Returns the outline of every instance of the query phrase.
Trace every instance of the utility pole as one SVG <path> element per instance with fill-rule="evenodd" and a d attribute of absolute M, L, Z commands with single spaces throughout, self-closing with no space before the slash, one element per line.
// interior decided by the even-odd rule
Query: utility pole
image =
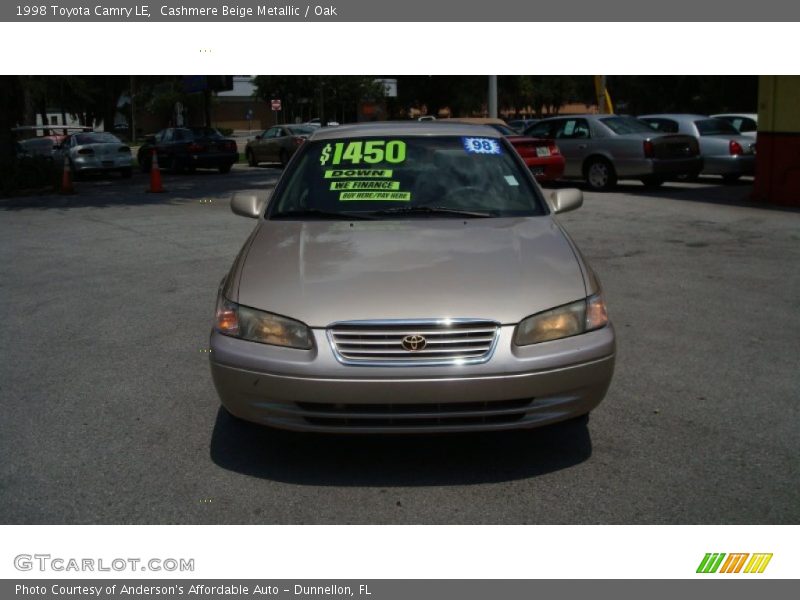
<path fill-rule="evenodd" d="M 488 106 L 489 118 L 498 118 L 498 107 L 497 84 L 497 75 L 489 75 Z"/>

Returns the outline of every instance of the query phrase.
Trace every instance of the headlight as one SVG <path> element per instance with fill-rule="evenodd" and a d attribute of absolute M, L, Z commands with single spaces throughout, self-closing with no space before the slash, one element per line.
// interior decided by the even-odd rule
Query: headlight
<path fill-rule="evenodd" d="M 270 313 L 239 305 L 229 301 L 220 295 L 217 305 L 215 323 L 215 330 L 222 334 L 254 342 L 301 349 L 311 349 L 313 345 L 311 331 L 307 326 L 300 322 Z"/>
<path fill-rule="evenodd" d="M 515 344 L 521 346 L 559 339 L 572 336 L 603 327 L 608 323 L 608 318 L 605 303 L 601 293 L 590 297 L 534 315 L 525 319 L 518 325 L 514 340 Z"/>

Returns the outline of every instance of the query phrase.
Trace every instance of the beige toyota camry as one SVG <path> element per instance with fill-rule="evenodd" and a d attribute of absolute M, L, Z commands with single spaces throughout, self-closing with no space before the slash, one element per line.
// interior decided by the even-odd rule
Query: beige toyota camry
<path fill-rule="evenodd" d="M 296 430 L 351 433 L 396 433 L 492 430 L 533 427 L 586 415 L 601 402 L 612 379 L 616 342 L 598 279 L 554 216 L 581 206 L 581 192 L 567 188 L 544 193 L 511 145 L 497 132 L 487 126 L 432 122 L 369 124 L 320 129 L 300 148 L 268 197 L 240 193 L 232 199 L 232 212 L 257 221 L 220 287 L 211 339 L 211 372 L 223 406 L 234 416 L 261 424 Z"/>

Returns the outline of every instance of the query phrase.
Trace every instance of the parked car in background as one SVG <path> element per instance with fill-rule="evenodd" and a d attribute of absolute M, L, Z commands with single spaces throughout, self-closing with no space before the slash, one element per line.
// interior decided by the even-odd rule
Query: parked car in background
<path fill-rule="evenodd" d="M 53 160 L 58 152 L 59 142 L 50 136 L 37 137 L 25 139 L 18 142 L 20 150 L 23 156 L 32 158 L 35 157 L 40 157 Z"/>
<path fill-rule="evenodd" d="M 106 132 L 82 132 L 67 135 L 53 153 L 54 160 L 63 161 L 65 157 L 74 176 L 92 172 L 104 172 L 117 171 L 124 177 L 130 177 L 132 173 L 132 156 L 130 147 L 122 142 L 113 134 Z"/>
<path fill-rule="evenodd" d="M 311 125 L 279 125 L 270 128 L 255 137 L 255 139 L 248 142 L 245 148 L 245 155 L 248 163 L 252 168 L 263 162 L 278 163 L 285 166 L 301 144 L 319 127 Z"/>
<path fill-rule="evenodd" d="M 519 134 L 500 119 L 490 118 L 457 118 L 437 121 L 442 123 L 455 122 L 477 125 L 487 125 L 502 134 L 512 145 L 539 182 L 554 181 L 563 177 L 565 166 L 565 160 L 555 143 L 552 139 L 541 139 Z"/>
<path fill-rule="evenodd" d="M 238 160 L 238 150 L 235 140 L 223 137 L 216 128 L 199 127 L 167 128 L 148 138 L 145 144 L 141 146 L 137 154 L 139 164 L 142 171 L 149 172 L 152 165 L 152 150 L 157 150 L 159 167 L 180 171 L 187 170 L 192 171 L 197 168 L 207 168 L 218 169 L 220 173 L 227 173 Z"/>
<path fill-rule="evenodd" d="M 696 138 L 686 135 L 661 135 L 651 129 L 647 124 L 632 117 L 602 114 L 587 114 L 547 118 L 526 130 L 526 134 L 534 137 L 554 139 L 566 161 L 565 176 L 569 178 L 582 178 L 593 190 L 607 190 L 616 185 L 618 179 L 637 179 L 649 186 L 658 186 L 668 179 L 701 172 L 703 163 Z"/>
<path fill-rule="evenodd" d="M 526 129 L 531 126 L 534 125 L 540 121 L 540 119 L 514 119 L 507 122 L 508 126 L 520 134 L 523 134 Z"/>
<path fill-rule="evenodd" d="M 701 115 L 689 114 L 652 114 L 639 117 L 656 131 L 668 133 L 679 133 L 692 136 L 697 139 L 704 162 L 702 173 L 708 175 L 721 175 L 725 183 L 735 182 L 743 175 L 752 175 L 755 170 L 755 141 L 752 137 L 744 136 L 728 121 Z"/>
<path fill-rule="evenodd" d="M 758 116 L 756 113 L 727 113 L 712 115 L 710 117 L 723 119 L 735 127 L 739 133 L 745 136 L 755 138 L 757 134 Z"/>

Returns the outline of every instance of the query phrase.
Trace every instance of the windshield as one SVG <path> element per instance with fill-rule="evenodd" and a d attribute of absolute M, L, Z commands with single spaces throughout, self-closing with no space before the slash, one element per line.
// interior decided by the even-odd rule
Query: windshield
<path fill-rule="evenodd" d="M 391 136 L 384 138 L 365 138 L 316 141 L 306 144 L 270 206 L 269 218 L 296 215 L 314 219 L 313 213 L 346 217 L 354 215 L 387 218 L 399 213 L 405 216 L 492 216 L 527 216 L 545 214 L 545 209 L 527 173 L 523 170 L 514 153 L 502 140 L 485 137 L 432 136 L 407 137 Z"/>
<path fill-rule="evenodd" d="M 113 134 L 101 132 L 96 132 L 92 133 L 87 133 L 77 134 L 74 136 L 77 144 L 80 145 L 100 143 L 121 143 L 119 139 L 115 136 Z"/>
<path fill-rule="evenodd" d="M 714 135 L 739 135 L 739 131 L 734 128 L 729 122 L 716 118 L 711 119 L 697 120 L 695 124 L 701 136 Z"/>
<path fill-rule="evenodd" d="M 652 134 L 653 130 L 651 126 L 644 122 L 632 117 L 609 117 L 600 119 L 601 122 L 615 133 L 621 135 L 635 133 L 647 133 Z"/>

